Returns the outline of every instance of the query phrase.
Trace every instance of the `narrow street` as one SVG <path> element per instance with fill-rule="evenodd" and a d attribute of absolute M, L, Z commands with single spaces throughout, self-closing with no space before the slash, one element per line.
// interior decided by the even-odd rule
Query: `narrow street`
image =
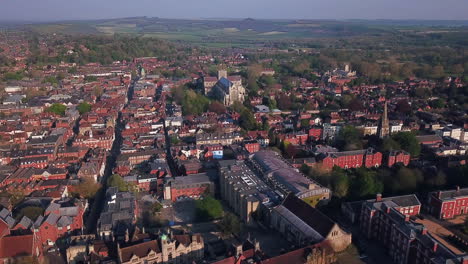
<path fill-rule="evenodd" d="M 112 147 L 110 151 L 110 155 L 107 157 L 105 170 L 104 174 L 101 178 L 102 187 L 95 197 L 94 201 L 91 206 L 89 214 L 86 220 L 86 234 L 92 234 L 96 233 L 98 219 L 104 207 L 105 203 L 105 195 L 108 187 L 107 184 L 107 180 L 112 174 L 113 169 L 115 166 L 117 158 L 120 154 L 120 151 L 122 143 L 122 138 L 121 133 L 125 126 L 125 122 L 122 118 L 122 114 L 120 110 L 116 121 L 115 132 L 115 138 Z M 133 98 L 134 84 L 139 80 L 136 78 L 129 87 L 127 93 L 127 98 L 129 102 Z"/>

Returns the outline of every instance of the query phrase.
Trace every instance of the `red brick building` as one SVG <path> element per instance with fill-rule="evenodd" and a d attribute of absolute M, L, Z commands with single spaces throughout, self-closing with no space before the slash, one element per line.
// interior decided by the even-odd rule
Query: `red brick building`
<path fill-rule="evenodd" d="M 423 224 L 411 220 L 411 216 L 419 214 L 421 205 L 416 196 L 411 195 L 392 197 L 383 199 L 379 194 L 376 199 L 363 202 L 360 217 L 360 227 L 361 231 L 368 239 L 379 243 L 385 248 L 390 259 L 395 263 L 432 263 L 456 263 L 465 264 L 468 260 L 457 255 L 436 237 L 432 236 Z"/>
<path fill-rule="evenodd" d="M 83 220 L 83 215 L 86 209 L 87 204 L 80 201 L 76 202 L 73 202 L 69 200 L 63 200 L 51 203 L 44 213 L 44 216 L 40 216 L 36 223 L 40 223 L 38 230 L 38 235 L 42 245 L 53 244 L 59 238 L 70 235 L 73 231 L 82 229 L 84 225 Z"/>
<path fill-rule="evenodd" d="M 440 219 L 448 219 L 453 218 L 460 215 L 468 214 L 468 188 L 460 189 L 458 186 L 456 189 L 443 191 L 438 191 L 429 193 L 428 200 L 428 210 L 431 214 Z"/>
<path fill-rule="evenodd" d="M 186 176 L 177 177 L 168 181 L 165 185 L 164 192 L 164 199 L 168 200 L 172 200 L 174 202 L 181 198 L 188 198 L 197 199 L 207 193 L 214 194 L 214 184 L 205 173 L 197 174 Z"/>
<path fill-rule="evenodd" d="M 389 152 L 387 158 L 387 166 L 389 167 L 393 167 L 394 165 L 399 163 L 405 165 L 403 166 L 408 166 L 411 157 L 409 153 L 405 151 L 399 151 L 393 150 Z"/>
<path fill-rule="evenodd" d="M 244 146 L 246 150 L 250 153 L 252 153 L 260 151 L 260 143 L 256 140 L 247 140 L 245 141 L 244 142 Z"/>
<path fill-rule="evenodd" d="M 295 145 L 303 145 L 307 143 L 308 138 L 308 134 L 304 133 L 290 133 L 292 134 L 287 134 L 279 135 L 279 139 L 280 139 L 285 142 Z"/>
<path fill-rule="evenodd" d="M 308 130 L 308 135 L 311 140 L 315 140 L 316 141 L 322 138 L 322 128 L 318 127 L 313 127 Z"/>
<path fill-rule="evenodd" d="M 334 166 L 337 166 L 344 169 L 353 168 L 358 168 L 364 166 L 368 168 L 381 166 L 382 162 L 382 153 L 376 151 L 372 148 L 365 150 L 348 151 L 340 152 L 331 152 L 325 153 L 320 155 L 319 159 L 322 163 L 323 168 L 331 170 Z"/>

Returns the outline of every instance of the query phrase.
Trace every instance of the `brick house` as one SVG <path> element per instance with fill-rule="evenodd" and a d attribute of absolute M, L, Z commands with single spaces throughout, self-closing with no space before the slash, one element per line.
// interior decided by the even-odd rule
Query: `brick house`
<path fill-rule="evenodd" d="M 438 238 L 431 235 L 423 224 L 412 221 L 410 217 L 419 213 L 420 207 L 420 203 L 415 195 L 400 196 L 383 199 L 379 194 L 376 199 L 363 202 L 361 211 L 360 222 L 360 231 L 369 239 L 379 243 L 386 249 L 389 256 L 394 263 L 454 263 L 465 264 L 468 260 L 457 255 L 447 247 Z"/>
<path fill-rule="evenodd" d="M 164 192 L 164 199 L 167 200 L 177 201 L 181 197 L 188 197 L 196 199 L 199 198 L 205 194 L 208 193 L 214 194 L 214 184 L 205 173 L 196 174 L 187 176 L 176 177 L 170 180 L 165 183 Z"/>
<path fill-rule="evenodd" d="M 429 213 L 440 219 L 450 219 L 460 215 L 468 214 L 468 188 L 462 188 L 457 187 L 456 189 L 443 191 L 437 191 L 429 193 L 427 204 Z"/>
<path fill-rule="evenodd" d="M 244 148 L 250 153 L 252 153 L 260 151 L 260 143 L 256 140 L 246 140 L 242 143 L 244 143 Z"/>
<path fill-rule="evenodd" d="M 382 153 L 376 151 L 372 148 L 364 150 L 349 151 L 339 152 L 328 152 L 320 154 L 318 158 L 322 163 L 323 168 L 331 170 L 335 166 L 345 169 L 352 168 L 358 168 L 364 166 L 368 168 L 374 167 L 378 167 L 382 165 Z"/>
<path fill-rule="evenodd" d="M 315 140 L 316 141 L 321 139 L 322 137 L 322 128 L 320 127 L 313 127 L 308 130 L 308 135 L 311 140 Z"/>
<path fill-rule="evenodd" d="M 401 151 L 393 150 L 389 152 L 387 158 L 387 165 L 388 167 L 392 167 L 397 164 L 399 163 L 405 165 L 403 166 L 408 166 L 411 157 L 409 153 L 405 151 Z"/>

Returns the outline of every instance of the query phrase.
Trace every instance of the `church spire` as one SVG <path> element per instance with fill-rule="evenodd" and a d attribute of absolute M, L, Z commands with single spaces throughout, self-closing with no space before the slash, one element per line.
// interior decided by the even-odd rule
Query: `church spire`
<path fill-rule="evenodd" d="M 385 100 L 384 109 L 384 111 L 382 115 L 381 120 L 379 127 L 379 136 L 380 138 L 384 138 L 388 137 L 390 133 L 390 129 L 388 115 L 388 111 L 387 100 Z"/>

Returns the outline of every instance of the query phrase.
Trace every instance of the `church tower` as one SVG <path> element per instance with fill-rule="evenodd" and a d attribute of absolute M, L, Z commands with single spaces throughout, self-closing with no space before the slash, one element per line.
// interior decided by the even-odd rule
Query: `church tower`
<path fill-rule="evenodd" d="M 388 114 L 387 101 L 385 101 L 384 107 L 384 111 L 382 115 L 379 127 L 379 136 L 381 139 L 384 138 L 388 137 L 390 133 L 390 127 L 388 118 Z"/>

